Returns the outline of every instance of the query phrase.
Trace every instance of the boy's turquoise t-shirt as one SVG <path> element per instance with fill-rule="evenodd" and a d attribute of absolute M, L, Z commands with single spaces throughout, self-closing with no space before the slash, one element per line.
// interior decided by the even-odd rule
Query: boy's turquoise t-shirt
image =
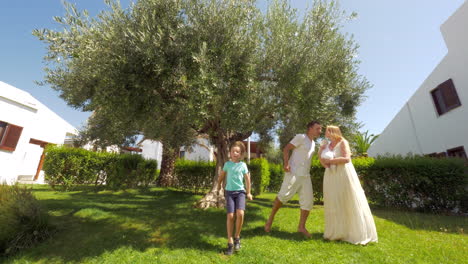
<path fill-rule="evenodd" d="M 230 161 L 229 161 L 224 164 L 223 171 L 227 172 L 226 179 L 226 185 L 225 190 L 230 191 L 236 191 L 245 190 L 243 182 L 244 174 L 248 173 L 248 169 L 246 164 L 242 161 L 237 163 Z"/>

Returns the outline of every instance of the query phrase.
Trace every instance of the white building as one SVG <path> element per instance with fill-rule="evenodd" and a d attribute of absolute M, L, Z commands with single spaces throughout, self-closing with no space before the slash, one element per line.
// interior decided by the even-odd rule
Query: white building
<path fill-rule="evenodd" d="M 66 140 L 77 134 L 77 130 L 72 126 L 33 97 L 28 93 L 5 83 L 0 81 L 0 183 L 5 182 L 9 184 L 15 183 L 18 179 L 29 180 L 43 181 L 43 174 L 41 170 L 42 166 L 44 146 L 49 143 L 56 144 L 64 144 Z"/>
<path fill-rule="evenodd" d="M 405 155 L 409 153 L 436 156 L 458 156 L 465 157 L 468 149 L 468 2 L 465 2 L 446 22 L 442 24 L 441 29 L 448 50 L 447 54 L 389 124 L 367 152 L 371 156 L 390 154 L 398 154 Z"/>
<path fill-rule="evenodd" d="M 210 144 L 208 139 L 203 137 L 198 137 L 196 143 L 189 147 L 181 147 L 179 154 L 179 158 L 184 158 L 188 160 L 199 161 L 215 161 L 214 150 L 215 148 Z M 137 146 L 142 149 L 141 154 L 144 158 L 149 159 L 157 160 L 158 165 L 158 169 L 160 169 L 162 159 L 163 145 L 160 141 L 156 141 L 147 139 L 144 139 L 137 144 Z"/>
<path fill-rule="evenodd" d="M 216 147 L 210 144 L 209 139 L 205 136 L 199 136 L 196 141 L 192 146 L 188 147 L 181 147 L 179 153 L 179 158 L 195 161 L 216 161 Z M 147 139 L 143 139 L 136 145 L 142 150 L 141 154 L 144 158 L 157 160 L 158 164 L 158 169 L 160 169 L 162 159 L 163 145 L 160 141 L 156 141 Z M 264 154 L 257 144 L 257 142 L 250 142 L 250 149 L 251 155 L 250 154 L 251 159 L 260 157 Z M 248 148 L 248 141 L 243 141 L 244 145 Z"/>

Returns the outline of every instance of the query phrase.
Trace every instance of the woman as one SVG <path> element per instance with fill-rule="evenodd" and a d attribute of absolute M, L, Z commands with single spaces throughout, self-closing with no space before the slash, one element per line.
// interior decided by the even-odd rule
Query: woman
<path fill-rule="evenodd" d="M 378 238 L 374 221 L 365 195 L 354 167 L 351 161 L 351 154 L 349 144 L 343 137 L 339 128 L 335 126 L 327 126 L 325 135 L 331 142 L 322 145 L 318 154 L 322 165 L 326 168 L 324 177 L 323 188 L 324 200 L 325 222 L 325 227 L 324 238 L 328 240 L 339 240 L 346 241 L 351 243 L 364 245 L 370 242 L 377 242 Z"/>

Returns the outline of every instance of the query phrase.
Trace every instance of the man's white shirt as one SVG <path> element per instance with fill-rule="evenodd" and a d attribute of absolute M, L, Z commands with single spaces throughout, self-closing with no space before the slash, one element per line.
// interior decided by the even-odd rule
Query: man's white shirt
<path fill-rule="evenodd" d="M 315 144 L 314 140 L 309 139 L 309 137 L 305 134 L 297 134 L 289 143 L 295 146 L 295 147 L 289 160 L 289 164 L 291 173 L 297 176 L 310 176 L 311 159 L 315 149 Z"/>

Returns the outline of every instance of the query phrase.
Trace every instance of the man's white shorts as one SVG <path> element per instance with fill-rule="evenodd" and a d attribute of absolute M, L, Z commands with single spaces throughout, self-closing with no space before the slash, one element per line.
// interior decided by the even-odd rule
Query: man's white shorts
<path fill-rule="evenodd" d="M 278 198 L 283 204 L 287 202 L 297 193 L 299 194 L 299 202 L 301 210 L 306 210 L 311 211 L 313 204 L 313 193 L 311 180 L 311 176 L 296 176 L 289 172 L 285 172 L 284 179 L 280 190 L 277 196 Z"/>

